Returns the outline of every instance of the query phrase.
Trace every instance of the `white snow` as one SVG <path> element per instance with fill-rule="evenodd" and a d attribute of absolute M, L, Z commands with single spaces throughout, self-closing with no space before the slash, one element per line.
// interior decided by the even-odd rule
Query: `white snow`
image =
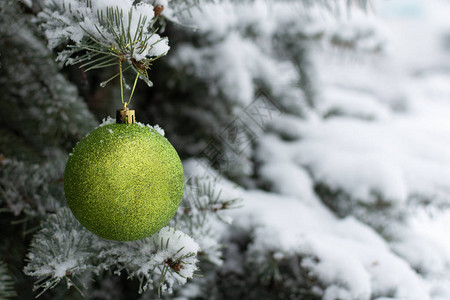
<path fill-rule="evenodd" d="M 271 51 L 275 51 L 268 41 L 277 30 L 284 30 L 278 28 L 276 22 L 278 18 L 286 19 L 300 24 L 295 28 L 304 28 L 301 18 L 293 11 L 291 4 L 278 4 L 268 5 L 262 1 L 257 1 L 241 5 L 224 0 L 224 4 L 205 3 L 200 10 L 192 12 L 193 16 L 188 18 L 199 30 L 204 31 L 212 42 L 211 46 L 198 49 L 189 44 L 182 45 L 171 56 L 169 62 L 175 66 L 185 65 L 190 69 L 195 70 L 195 75 L 205 79 L 209 82 L 209 87 L 212 93 L 223 92 L 232 103 L 238 103 L 244 106 L 248 105 L 254 100 L 253 96 L 258 87 L 255 81 L 261 80 L 272 89 L 274 94 L 287 94 L 291 97 L 302 98 L 302 92 L 297 89 L 293 89 L 298 73 L 294 66 L 277 60 Z M 256 41 L 246 38 L 244 32 L 247 25 L 261 34 L 260 40 Z M 294 27 L 290 23 L 289 28 Z"/>
<path fill-rule="evenodd" d="M 29 7 L 31 8 L 32 6 L 32 0 L 23 0 L 23 3 Z"/>
<path fill-rule="evenodd" d="M 165 136 L 165 132 L 163 128 L 162 128 L 157 124 L 153 126 L 152 126 L 148 124 L 144 124 L 140 122 L 136 122 L 137 125 L 141 127 L 145 127 L 145 126 L 155 131 L 160 134 L 160 135 Z M 115 124 L 116 122 L 117 121 L 113 118 L 109 116 L 105 118 L 104 118 L 98 127 L 100 127 L 111 124 Z M 107 130 L 111 133 L 113 133 L 114 132 L 110 129 Z"/>
<path fill-rule="evenodd" d="M 54 270 L 54 276 L 61 278 L 66 276 L 67 274 L 66 275 L 67 270 L 69 270 L 75 267 L 76 267 L 79 262 L 75 259 L 73 259 L 69 258 L 69 259 L 60 263 L 55 262 L 55 261 L 50 263 L 49 266 L 53 268 Z"/>
<path fill-rule="evenodd" d="M 259 171 L 261 177 L 272 184 L 271 189 L 272 191 L 289 196 L 293 196 L 303 200 L 303 201 L 308 202 L 315 198 L 312 188 L 313 188 L 313 182 L 310 177 L 304 169 L 300 168 L 289 162 L 277 161 L 272 163 L 269 159 L 269 162 L 263 165 Z"/>
<path fill-rule="evenodd" d="M 323 284 L 322 299 L 430 299 L 437 300 L 450 299 L 450 228 L 449 215 L 440 210 L 450 205 L 450 87 L 450 54 L 442 46 L 450 31 L 449 4 L 440 0 L 417 3 L 399 1 L 405 5 L 416 5 L 425 12 L 408 19 L 394 18 L 378 21 L 370 14 L 352 13 L 333 23 L 327 14 L 313 14 L 307 26 L 299 26 L 300 18 L 293 6 L 266 5 L 260 0 L 234 7 L 227 2 L 194 13 L 193 24 L 208 37 L 212 46 L 197 49 L 187 44 L 177 49 L 169 61 L 175 66 L 181 65 L 209 83 L 212 92 L 220 90 L 227 98 L 244 106 L 252 102 L 256 89 L 255 80 L 260 80 L 276 91 L 277 101 L 290 108 L 258 137 L 255 152 L 257 164 L 256 176 L 269 192 L 240 189 L 224 179 L 219 183 L 225 193 L 238 193 L 244 200 L 244 208 L 233 211 L 233 225 L 239 232 L 251 232 L 251 243 L 246 255 L 254 260 L 255 265 L 264 265 L 269 257 L 279 260 L 294 256 L 302 258 L 300 265 Z M 313 64 L 317 67 L 320 90 L 315 107 L 306 112 L 304 118 L 296 117 L 295 102 L 304 106 L 304 100 L 293 84 L 300 79 L 295 69 L 278 61 L 268 38 L 285 30 L 294 32 L 301 27 L 301 33 L 310 36 L 321 34 L 330 42 L 352 49 L 352 56 L 322 43 L 323 48 L 313 52 Z M 341 195 L 325 206 L 315 190 L 318 184 L 325 185 L 330 191 Z M 185 165 L 186 174 L 212 173 L 189 161 Z M 241 270 L 236 257 L 225 261 L 223 268 Z M 257 42 L 246 36 L 242 28 L 258 32 Z M 383 1 L 374 1 L 373 6 L 381 12 Z M 379 53 L 371 56 L 360 55 L 372 51 Z"/>
<path fill-rule="evenodd" d="M 99 243 L 100 258 L 115 258 L 118 263 L 127 265 L 127 271 L 130 278 L 136 277 L 142 280 L 142 286 L 140 293 L 153 288 L 153 283 L 159 281 L 163 271 L 165 276 L 164 286 L 160 286 L 168 293 L 172 293 L 172 289 L 175 284 L 184 285 L 188 278 L 192 278 L 197 268 L 197 253 L 200 249 L 199 245 L 189 236 L 181 231 L 170 227 L 164 227 L 157 233 L 147 238 L 137 241 L 122 243 L 109 242 L 105 241 Z M 171 265 L 177 263 L 177 268 Z"/>
<path fill-rule="evenodd" d="M 116 123 L 116 119 L 111 117 L 112 116 L 107 116 L 107 117 L 103 119 L 101 123 L 100 123 L 98 127 L 101 127 L 107 125 L 114 124 Z"/>
<path fill-rule="evenodd" d="M 155 131 L 161 135 L 161 136 L 165 136 L 165 132 L 163 128 L 162 128 L 157 124 L 153 126 L 149 125 L 150 124 L 145 124 L 138 122 L 136 122 L 136 124 L 142 127 L 146 126 L 147 127 Z M 153 135 L 153 132 L 152 133 Z"/>
<path fill-rule="evenodd" d="M 301 263 L 302 267 L 306 268 L 326 285 L 323 299 L 335 299 L 339 295 L 345 299 L 370 299 L 371 294 L 384 294 L 391 292 L 401 299 L 422 300 L 431 299 L 429 295 L 428 286 L 402 258 L 391 252 L 388 244 L 375 232 L 369 227 L 351 217 L 339 220 L 318 202 L 313 207 L 302 199 L 279 196 L 269 193 L 258 191 L 241 192 L 246 202 L 244 208 L 235 211 L 233 215 L 236 227 L 245 229 L 254 228 L 254 238 L 249 250 L 257 264 L 263 264 L 266 259 L 264 253 L 277 252 L 279 257 L 298 255 L 305 257 Z"/>
<path fill-rule="evenodd" d="M 153 129 L 160 134 L 160 135 L 165 136 L 165 132 L 163 128 L 162 128 L 157 124 L 153 126 L 147 125 L 147 126 Z"/>
<path fill-rule="evenodd" d="M 334 115 L 338 115 L 353 116 L 357 118 L 370 119 L 389 119 L 391 115 L 390 109 L 381 104 L 379 100 L 369 93 L 357 92 L 342 88 L 336 87 L 327 87 L 322 93 L 322 101 L 320 101 L 317 108 L 323 116 Z"/>
<path fill-rule="evenodd" d="M 60 44 L 70 39 L 77 45 L 81 45 L 83 39 L 87 39 L 90 35 L 95 41 L 108 49 L 119 48 L 115 37 L 108 29 L 106 23 L 100 16 L 106 16 L 107 9 L 114 8 L 118 10 L 122 15 L 123 27 L 118 24 L 112 24 L 116 27 L 115 31 L 125 35 L 130 32 L 130 39 L 136 36 L 135 33 L 140 31 L 143 27 L 143 33 L 140 40 L 131 40 L 126 49 L 122 49 L 121 54 L 129 61 L 133 60 L 140 61 L 148 57 L 155 57 L 165 55 L 170 49 L 167 38 L 161 38 L 158 34 L 153 32 L 152 23 L 154 16 L 153 5 L 144 2 L 133 4 L 134 1 L 130 0 L 114 1 L 116 0 L 100 0 L 87 2 L 78 0 L 66 0 L 60 1 L 44 0 L 44 10 L 38 15 L 40 19 L 44 21 L 45 34 L 49 42 L 49 47 L 53 49 Z M 57 58 L 64 61 L 68 59 L 67 54 L 71 54 L 63 51 Z M 148 38 L 149 42 L 145 44 L 142 42 Z M 66 62 L 70 63 L 70 59 Z M 125 32 L 121 29 L 124 28 Z"/>

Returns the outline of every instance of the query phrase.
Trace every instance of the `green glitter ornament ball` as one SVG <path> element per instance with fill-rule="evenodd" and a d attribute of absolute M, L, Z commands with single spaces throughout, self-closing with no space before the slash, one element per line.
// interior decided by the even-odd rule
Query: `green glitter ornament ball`
<path fill-rule="evenodd" d="M 64 191 L 68 204 L 74 215 L 88 230 L 105 239 L 124 241 L 136 240 L 152 235 L 166 225 L 177 211 L 183 195 L 184 187 L 184 176 L 181 161 L 176 151 L 167 139 L 150 127 L 139 124 L 108 124 L 96 129 L 78 143 L 69 157 L 64 174 Z"/>

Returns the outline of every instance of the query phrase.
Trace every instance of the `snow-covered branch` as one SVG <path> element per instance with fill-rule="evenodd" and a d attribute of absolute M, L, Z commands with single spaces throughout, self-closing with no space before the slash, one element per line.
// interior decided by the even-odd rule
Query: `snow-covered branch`
<path fill-rule="evenodd" d="M 50 48 L 54 48 L 61 44 L 66 44 L 69 40 L 74 43 L 69 45 L 67 50 L 60 51 L 57 60 L 67 64 L 78 64 L 87 71 L 117 65 L 121 62 L 125 62 L 145 81 L 151 86 L 147 72 L 153 61 L 165 55 L 169 50 L 168 39 L 160 37 L 156 32 L 157 11 L 153 5 L 143 2 L 136 3 L 131 0 L 118 1 L 108 0 L 99 1 L 85 0 L 65 0 L 61 1 L 47 0 L 44 4 L 44 10 L 38 15 L 42 23 Z M 79 56 L 71 57 L 81 51 L 85 52 Z"/>
<path fill-rule="evenodd" d="M 219 239 L 219 232 L 232 223 L 232 219 L 225 211 L 240 207 L 242 199 L 238 197 L 227 195 L 223 195 L 220 187 L 217 183 L 217 179 L 207 176 L 193 176 L 187 181 L 183 200 L 177 213 L 172 221 L 175 226 L 185 228 L 189 233 L 201 247 L 201 251 L 199 255 L 215 265 L 222 265 L 222 245 Z"/>
<path fill-rule="evenodd" d="M 74 286 L 82 292 L 81 277 L 99 275 L 104 271 L 110 270 L 117 274 L 126 271 L 129 278 L 138 278 L 141 283 L 139 293 L 155 287 L 163 291 L 171 292 L 174 284 L 184 285 L 188 278 L 192 278 L 196 269 L 196 256 L 199 250 L 199 246 L 192 238 L 180 231 L 167 226 L 151 237 L 142 240 L 131 242 L 117 242 L 104 240 L 87 231 L 74 217 L 68 208 L 61 208 L 57 214 L 51 216 L 43 223 L 42 228 L 34 237 L 27 258 L 28 263 L 24 270 L 26 274 L 37 278 L 35 289 L 40 291 L 39 295 L 53 288 L 64 279 L 68 288 Z"/>

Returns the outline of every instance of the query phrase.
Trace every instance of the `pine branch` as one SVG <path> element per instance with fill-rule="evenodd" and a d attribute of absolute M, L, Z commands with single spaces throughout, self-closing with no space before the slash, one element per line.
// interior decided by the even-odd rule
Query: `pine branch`
<path fill-rule="evenodd" d="M 190 177 L 186 184 L 187 186 L 183 203 L 183 214 L 191 214 L 195 211 L 203 213 L 217 213 L 224 210 L 239 208 L 242 201 L 242 198 L 237 198 L 227 199 L 222 197 L 222 190 L 218 189 L 217 184 L 217 179 L 212 179 L 208 177 Z M 216 216 L 220 219 L 219 215 Z"/>
<path fill-rule="evenodd" d="M 0 265 L 0 299 L 5 299 L 10 298 L 18 296 L 17 295 L 16 291 L 14 289 L 14 283 L 8 271 L 7 266 L 5 263 L 1 262 Z"/>
<path fill-rule="evenodd" d="M 79 279 L 93 276 L 107 270 L 112 270 L 115 274 L 119 274 L 123 271 L 127 272 L 129 279 L 136 278 L 140 281 L 139 292 L 156 288 L 160 292 L 171 292 L 175 284 L 184 285 L 188 278 L 192 278 L 196 269 L 196 257 L 199 247 L 195 241 L 181 231 L 166 227 L 151 237 L 133 242 L 117 242 L 104 240 L 91 233 L 81 226 L 68 208 L 61 208 L 57 214 L 51 216 L 43 223 L 42 228 L 33 238 L 27 258 L 28 263 L 24 270 L 25 274 L 37 278 L 34 289 L 39 292 L 37 296 L 57 286 L 61 281 L 65 281 L 68 288 L 73 286 L 82 293 L 85 288 Z"/>
<path fill-rule="evenodd" d="M 159 293 L 167 292 L 171 293 L 174 284 L 177 283 L 181 285 L 185 284 L 188 278 L 192 278 L 197 269 L 196 264 L 197 260 L 196 257 L 199 247 L 192 238 L 180 231 L 169 227 L 165 227 L 156 234 L 148 238 L 129 243 L 124 243 L 108 242 L 100 247 L 103 249 L 100 253 L 99 258 L 105 260 L 105 264 L 102 265 L 103 268 L 115 270 L 118 275 L 124 269 L 127 273 L 129 278 L 136 278 L 140 281 L 139 294 L 149 289 L 157 288 Z"/>
<path fill-rule="evenodd" d="M 48 290 L 54 288 L 61 280 L 65 279 L 68 287 L 75 285 L 71 278 L 78 275 L 83 275 L 88 272 L 93 271 L 96 267 L 90 262 L 96 257 L 92 245 L 96 237 L 81 226 L 68 208 L 63 208 L 56 214 L 52 215 L 43 223 L 42 228 L 33 238 L 27 258 L 28 263 L 24 270 L 26 275 L 37 277 L 38 279 L 35 283 L 34 290 L 39 290 L 37 297 L 41 295 Z"/>
<path fill-rule="evenodd" d="M 3 16 L 13 16 L 0 18 L 0 27 L 3 34 L 0 39 L 0 46 L 2 50 L 0 61 L 3 76 L 0 77 L 0 84 L 3 88 L 0 97 L 1 102 L 7 104 L 0 112 L 0 119 L 2 128 L 17 136 L 17 140 L 22 139 L 32 153 L 34 157 L 24 157 L 24 153 L 11 150 L 15 148 L 12 144 L 8 145 L 1 139 L 2 152 L 8 156 L 35 162 L 40 162 L 45 158 L 53 158 L 53 148 L 64 147 L 68 150 L 73 148 L 74 140 L 78 140 L 95 127 L 96 123 L 95 119 L 79 96 L 76 87 L 58 72 L 57 66 L 51 58 L 51 53 L 46 47 L 35 25 L 30 21 L 30 17 L 22 14 L 17 1 L 7 0 L 8 11 L 2 10 Z"/>
<path fill-rule="evenodd" d="M 13 213 L 17 216 L 24 212 L 28 216 L 44 216 L 49 212 L 54 212 L 59 208 L 61 204 L 55 196 L 62 196 L 62 173 L 61 160 L 55 159 L 55 162 L 50 162 L 43 165 L 34 164 L 30 165 L 15 160 L 5 159 L 1 162 L 0 175 L 0 205 L 5 206 Z"/>
<path fill-rule="evenodd" d="M 205 258 L 211 262 L 218 265 L 222 265 L 221 254 L 221 246 L 216 238 L 217 234 L 214 230 L 218 227 L 212 225 L 218 221 L 223 224 L 230 224 L 232 220 L 229 216 L 224 214 L 224 211 L 240 207 L 242 200 L 241 198 L 227 198 L 223 197 L 222 192 L 218 185 L 216 180 L 209 177 L 192 177 L 187 181 L 185 190 L 184 197 L 179 209 L 172 222 L 178 227 L 187 229 L 189 234 L 198 242 L 202 250 L 200 254 Z"/>
<path fill-rule="evenodd" d="M 147 74 L 153 62 L 166 54 L 169 49 L 167 38 L 162 38 L 156 33 L 158 29 L 155 24 L 158 18 L 152 5 L 145 3 L 136 3 L 128 2 L 120 6 L 105 6 L 99 2 L 93 2 L 89 0 L 66 0 L 60 1 L 46 0 L 43 12 L 38 15 L 49 41 L 49 46 L 53 48 L 70 40 L 74 43 L 69 45 L 69 49 L 59 52 L 57 59 L 64 64 L 71 65 L 87 61 L 90 67 L 84 71 L 115 66 L 120 62 L 128 64 L 148 85 L 152 85 Z M 95 56 L 101 56 L 94 61 L 90 60 Z M 77 53 L 81 54 L 75 57 L 71 57 Z"/>

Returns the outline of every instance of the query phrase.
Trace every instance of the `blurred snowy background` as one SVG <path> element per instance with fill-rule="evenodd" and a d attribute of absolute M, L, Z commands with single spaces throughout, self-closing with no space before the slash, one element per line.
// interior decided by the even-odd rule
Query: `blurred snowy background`
<path fill-rule="evenodd" d="M 293 107 L 285 112 L 263 109 L 269 129 L 256 137 L 256 172 L 260 189 L 238 190 L 244 206 L 234 213 L 234 233 L 230 235 L 223 269 L 218 277 L 223 280 L 249 273 L 248 264 L 257 265 L 255 272 L 270 272 L 267 276 L 284 281 L 287 291 L 283 298 L 309 299 L 315 291 L 325 299 L 450 299 L 450 214 L 448 210 L 450 202 L 450 2 L 433 0 L 429 1 L 370 1 L 367 11 L 343 9 L 337 20 L 320 11 L 308 15 L 313 21 L 287 26 L 291 30 L 301 29 L 304 35 L 326 37 L 309 48 L 310 80 L 316 80 L 312 98 L 304 88 L 306 106 L 300 118 Z M 235 99 L 247 99 L 245 79 L 250 76 L 241 68 L 259 57 L 253 52 L 246 57 L 239 51 L 231 58 L 217 55 L 220 67 L 212 69 L 205 64 L 205 77 L 233 66 L 236 69 L 226 79 Z M 261 25 L 261 30 L 276 31 L 282 20 L 294 22 L 284 10 L 272 24 L 269 20 L 278 9 L 258 2 L 251 7 L 252 21 Z M 279 70 L 267 76 L 274 89 L 289 85 L 295 76 L 288 66 L 270 66 L 271 60 L 260 59 L 258 75 L 270 73 L 272 67 Z M 220 35 L 233 20 L 223 17 L 200 26 Z M 229 48 L 247 50 L 247 44 L 229 33 Z M 249 242 L 242 255 L 242 238 L 235 238 L 240 235 L 248 235 Z M 245 290 L 240 296 L 256 294 L 243 286 Z M 251 19 L 238 14 L 237 20 Z M 225 183 L 224 189 L 236 189 Z M 180 56 L 186 57 L 186 52 L 180 52 Z"/>

